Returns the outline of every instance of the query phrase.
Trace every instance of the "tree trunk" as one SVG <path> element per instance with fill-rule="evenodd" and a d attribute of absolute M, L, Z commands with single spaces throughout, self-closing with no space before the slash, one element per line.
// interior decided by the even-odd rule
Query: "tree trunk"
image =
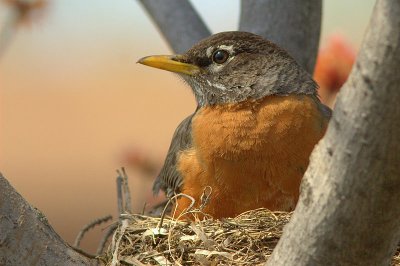
<path fill-rule="evenodd" d="M 86 258 L 72 249 L 68 244 L 64 242 L 48 223 L 46 217 L 38 210 L 29 205 L 11 186 L 5 178 L 0 174 L 0 265 L 96 265 L 96 260 Z"/>
<path fill-rule="evenodd" d="M 241 10 L 239 30 L 252 32 L 260 35 L 267 39 L 276 43 L 289 52 L 297 61 L 302 66 L 312 75 L 315 63 L 318 49 L 320 35 L 322 0 L 295 1 L 291 0 L 241 0 Z"/>
<path fill-rule="evenodd" d="M 340 93 L 333 117 L 323 140 L 318 144 L 311 157 L 311 162 L 302 183 L 300 199 L 293 216 L 267 265 L 389 265 L 400 237 L 400 59 L 400 0 L 378 0 L 373 13 L 359 56 L 348 81 Z"/>
<path fill-rule="evenodd" d="M 208 37 L 211 33 L 206 26 L 196 11 L 192 6 L 189 1 L 179 0 L 140 0 L 140 2 L 152 19 L 175 53 L 182 53 L 189 49 L 194 44 L 204 38 Z"/>

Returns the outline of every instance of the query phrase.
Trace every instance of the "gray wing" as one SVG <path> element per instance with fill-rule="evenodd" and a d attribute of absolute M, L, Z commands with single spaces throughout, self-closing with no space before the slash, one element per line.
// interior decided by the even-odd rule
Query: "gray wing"
<path fill-rule="evenodd" d="M 191 147 L 192 143 L 191 130 L 191 124 L 194 113 L 181 122 L 175 131 L 163 166 L 153 185 L 153 193 L 158 194 L 160 189 L 166 192 L 167 197 L 171 197 L 175 193 L 179 193 L 180 188 L 183 183 L 183 179 L 177 169 L 177 162 L 178 156 L 180 151 L 185 150 Z"/>
<path fill-rule="evenodd" d="M 329 121 L 332 115 L 332 110 L 327 106 L 322 103 L 319 98 L 318 95 L 313 95 L 313 99 L 317 104 L 320 111 L 327 120 Z"/>
<path fill-rule="evenodd" d="M 320 103 L 319 107 L 324 116 L 329 120 L 332 116 L 332 110 L 327 106 L 321 103 Z"/>

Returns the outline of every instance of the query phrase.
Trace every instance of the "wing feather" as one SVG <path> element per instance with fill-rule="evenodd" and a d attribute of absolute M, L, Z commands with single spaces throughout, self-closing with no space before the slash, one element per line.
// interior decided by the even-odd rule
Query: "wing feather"
<path fill-rule="evenodd" d="M 177 169 L 178 157 L 180 152 L 187 149 L 191 147 L 192 143 L 191 128 L 192 119 L 194 115 L 194 113 L 182 121 L 179 125 L 175 131 L 163 166 L 153 185 L 153 193 L 158 194 L 160 189 L 166 192 L 167 197 L 171 197 L 175 193 L 179 193 L 180 188 L 183 183 L 183 179 L 181 175 Z"/>

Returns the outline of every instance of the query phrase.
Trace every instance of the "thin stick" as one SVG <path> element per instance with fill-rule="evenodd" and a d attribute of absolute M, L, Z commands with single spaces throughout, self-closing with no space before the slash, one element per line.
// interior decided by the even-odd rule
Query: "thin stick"
<path fill-rule="evenodd" d="M 172 201 L 174 199 L 180 196 L 186 197 L 187 198 L 191 200 L 191 204 L 186 209 L 184 212 L 188 211 L 189 210 L 193 207 L 195 203 L 195 199 L 187 194 L 179 193 L 170 198 L 165 206 L 161 215 L 161 218 L 159 223 L 157 227 L 160 229 L 163 223 L 166 212 L 168 206 Z"/>
<path fill-rule="evenodd" d="M 199 209 L 201 210 L 205 209 L 204 208 L 209 202 L 211 198 L 212 191 L 212 187 L 210 186 L 206 186 L 203 190 L 202 194 L 200 198 L 200 204 L 201 202 Z"/>
<path fill-rule="evenodd" d="M 101 239 L 98 247 L 96 253 L 97 255 L 101 255 L 103 252 L 106 244 L 108 240 L 117 228 L 118 227 L 118 223 L 114 223 L 108 228 L 106 232 Z"/>
<path fill-rule="evenodd" d="M 111 215 L 107 215 L 107 216 L 102 217 L 95 220 L 86 225 L 81 229 L 76 238 L 73 245 L 74 247 L 79 248 L 80 243 L 84 236 L 89 230 L 94 228 L 96 226 L 108 221 L 112 219 L 112 217 Z"/>
<path fill-rule="evenodd" d="M 123 190 L 125 207 L 124 210 L 125 212 L 132 213 L 131 197 L 130 190 L 128 184 L 128 176 L 126 172 L 124 167 L 121 167 L 122 171 L 123 185 Z"/>
<path fill-rule="evenodd" d="M 89 258 L 96 259 L 97 257 L 97 256 L 87 252 L 77 247 L 72 246 L 73 249 L 79 253 Z"/>
<path fill-rule="evenodd" d="M 142 210 L 141 214 L 144 215 L 145 213 L 145 212 L 147 206 L 147 202 L 144 202 L 142 209 Z"/>
<path fill-rule="evenodd" d="M 117 186 L 117 199 L 118 209 L 118 213 L 121 214 L 124 212 L 123 205 L 122 187 L 123 179 L 119 170 L 117 170 L 118 175 L 116 180 Z"/>
<path fill-rule="evenodd" d="M 111 264 L 111 266 L 115 266 L 119 264 L 118 255 L 118 251 L 121 240 L 124 235 L 125 231 L 128 226 L 128 221 L 126 220 L 122 220 L 121 225 L 120 231 L 120 235 L 116 242 L 114 246 L 115 248 L 115 250 L 113 252 Z"/>

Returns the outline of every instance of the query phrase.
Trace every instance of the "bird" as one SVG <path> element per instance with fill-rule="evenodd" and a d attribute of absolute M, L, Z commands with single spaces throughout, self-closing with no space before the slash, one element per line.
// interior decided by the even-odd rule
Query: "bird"
<path fill-rule="evenodd" d="M 298 200 L 301 180 L 309 163 L 309 157 L 314 147 L 324 135 L 332 111 L 320 102 L 317 91 L 318 86 L 309 74 L 284 49 L 256 34 L 238 31 L 231 31 L 214 34 L 200 41 L 182 55 L 156 55 L 144 57 L 137 62 L 148 66 L 177 73 L 191 88 L 197 103 L 195 112 L 183 120 L 175 131 L 163 166 L 154 182 L 153 191 L 156 195 L 162 189 L 169 198 L 182 194 L 188 195 L 195 200 L 194 204 L 186 197 L 180 197 L 176 200 L 174 216 L 182 215 L 191 207 L 201 207 L 203 212 L 216 219 L 234 217 L 246 211 L 259 208 L 266 208 L 272 211 L 290 211 L 294 209 Z M 211 191 L 208 201 L 204 203 L 204 196 L 207 190 Z"/>

